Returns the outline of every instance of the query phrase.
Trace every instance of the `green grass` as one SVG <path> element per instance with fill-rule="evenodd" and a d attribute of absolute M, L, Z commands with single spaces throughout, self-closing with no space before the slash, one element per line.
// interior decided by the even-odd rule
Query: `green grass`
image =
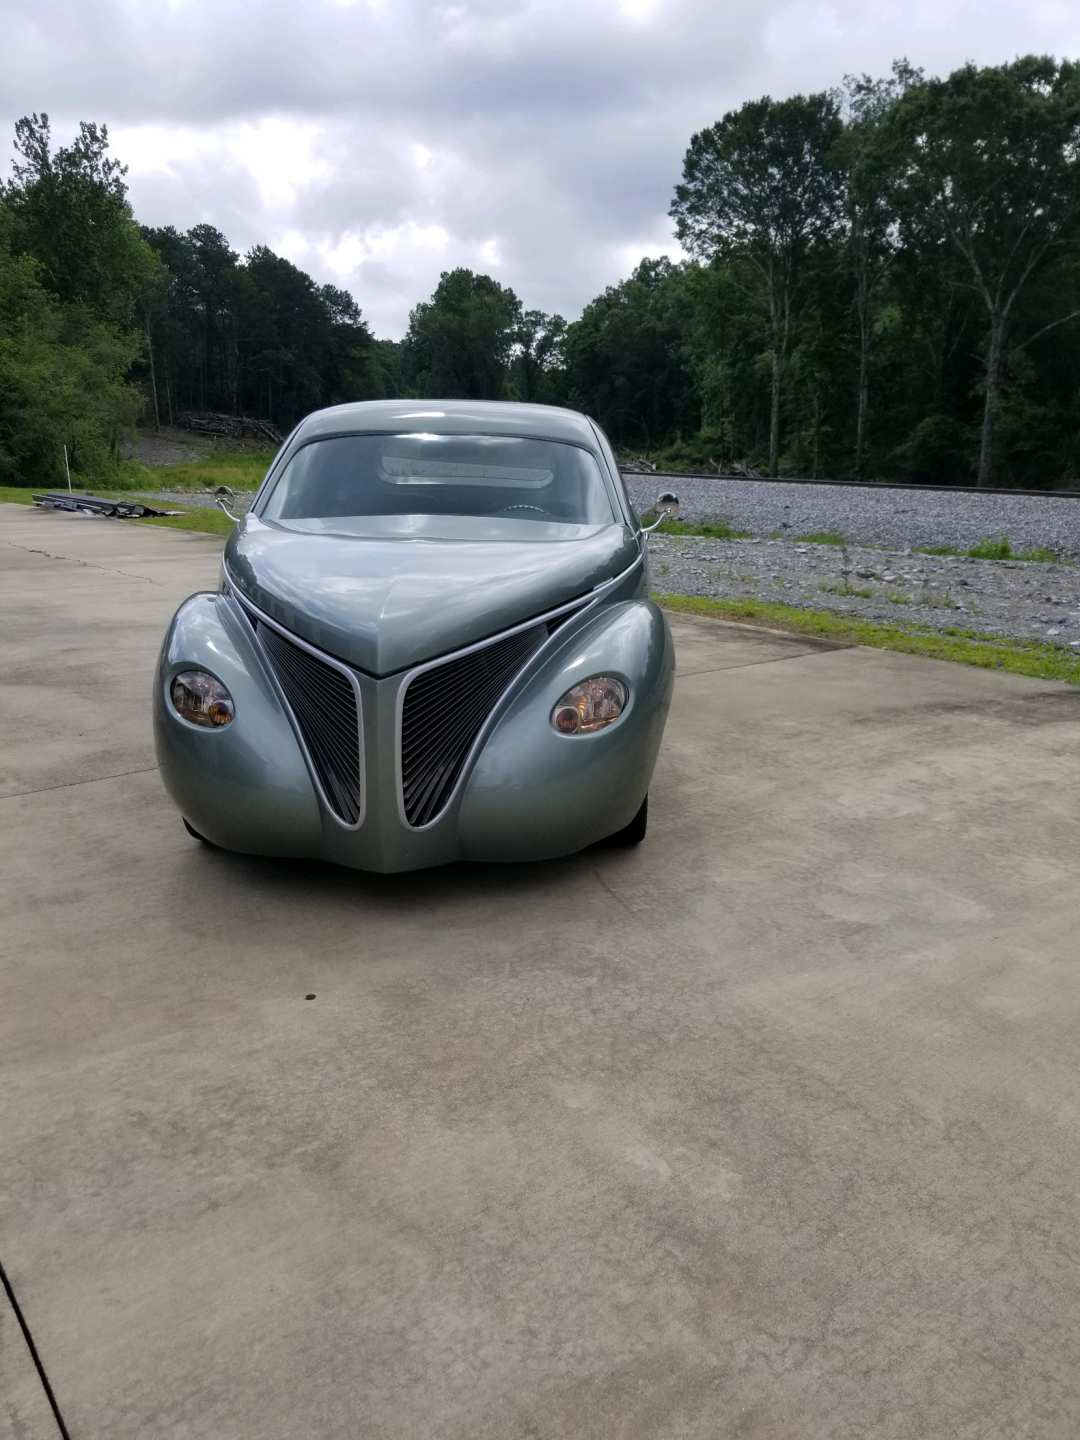
<path fill-rule="evenodd" d="M 654 533 L 681 536 L 695 536 L 718 540 L 748 539 L 748 532 L 740 531 L 734 528 L 723 518 L 709 522 L 693 522 L 665 519 Z M 650 524 L 657 517 L 653 511 L 641 517 L 643 526 Z"/>
<path fill-rule="evenodd" d="M 1060 559 L 1057 553 L 1046 547 L 1036 547 L 1023 551 L 1015 551 L 1007 537 L 988 537 L 966 550 L 947 545 L 940 545 L 915 547 L 917 552 L 922 554 L 1001 561 L 1007 560 L 1031 563 L 1057 563 Z"/>
<path fill-rule="evenodd" d="M 1009 640 L 977 636 L 975 632 L 952 629 L 944 633 L 858 619 L 823 611 L 805 610 L 781 603 L 744 599 L 721 599 L 659 594 L 654 598 L 668 610 L 742 621 L 831 640 L 918 655 L 1036 678 L 1058 680 L 1080 687 L 1080 655 L 1035 641 Z"/>
<path fill-rule="evenodd" d="M 228 536 L 236 526 L 220 509 L 213 507 L 186 507 L 183 513 L 174 516 L 147 518 L 133 523 L 142 524 L 187 531 L 201 532 Z"/>
<path fill-rule="evenodd" d="M 842 532 L 824 530 L 805 534 L 793 537 L 796 543 L 805 543 L 827 545 L 843 546 L 849 543 L 848 538 Z"/>
<path fill-rule="evenodd" d="M 152 490 L 200 490 L 225 485 L 235 490 L 254 490 L 261 482 L 276 451 L 267 449 L 244 451 L 222 451 L 207 458 L 164 466 L 149 467 L 130 462 L 125 467 L 125 487 Z"/>
<path fill-rule="evenodd" d="M 901 606 L 906 606 L 914 603 L 910 597 L 898 591 L 890 591 L 885 594 L 885 600 L 892 605 Z"/>

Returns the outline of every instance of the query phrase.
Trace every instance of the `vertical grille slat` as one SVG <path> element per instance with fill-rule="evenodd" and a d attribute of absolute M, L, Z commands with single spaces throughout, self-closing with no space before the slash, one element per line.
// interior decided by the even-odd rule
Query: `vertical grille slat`
<path fill-rule="evenodd" d="M 330 808 L 347 824 L 356 824 L 361 814 L 362 792 L 359 716 L 354 688 L 345 674 L 291 641 L 267 624 L 257 623 L 257 632 L 298 724 Z"/>
<path fill-rule="evenodd" d="M 551 633 L 548 623 L 541 623 L 515 634 L 497 639 L 482 648 L 423 671 L 408 684 L 402 704 L 401 731 L 401 785 L 406 818 L 413 827 L 431 823 L 445 807 L 476 736 L 509 683 Z"/>

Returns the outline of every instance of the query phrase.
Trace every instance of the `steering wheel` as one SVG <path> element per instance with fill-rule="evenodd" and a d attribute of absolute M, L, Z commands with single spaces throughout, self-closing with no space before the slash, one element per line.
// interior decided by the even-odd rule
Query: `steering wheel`
<path fill-rule="evenodd" d="M 512 504 L 500 508 L 496 513 L 500 515 L 519 510 L 532 511 L 541 515 L 547 517 L 549 512 L 541 507 L 529 504 Z"/>

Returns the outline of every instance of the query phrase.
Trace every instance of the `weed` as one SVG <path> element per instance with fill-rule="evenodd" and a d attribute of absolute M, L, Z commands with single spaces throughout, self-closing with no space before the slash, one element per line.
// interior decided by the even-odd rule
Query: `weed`
<path fill-rule="evenodd" d="M 821 583 L 818 588 L 823 592 L 841 596 L 872 598 L 873 592 L 870 588 L 855 586 L 847 580 L 839 584 L 833 583 Z"/>
<path fill-rule="evenodd" d="M 927 587 L 923 591 L 920 597 L 920 603 L 926 606 L 941 609 L 956 609 L 960 606 L 953 596 L 951 590 L 935 591 Z"/>
<path fill-rule="evenodd" d="M 804 543 L 842 546 L 849 544 L 848 538 L 840 532 L 824 530 L 822 531 L 812 532 L 794 537 L 797 543 Z"/>
<path fill-rule="evenodd" d="M 906 606 L 914 603 L 910 597 L 898 591 L 890 591 L 885 594 L 884 598 L 890 604 L 898 606 Z"/>

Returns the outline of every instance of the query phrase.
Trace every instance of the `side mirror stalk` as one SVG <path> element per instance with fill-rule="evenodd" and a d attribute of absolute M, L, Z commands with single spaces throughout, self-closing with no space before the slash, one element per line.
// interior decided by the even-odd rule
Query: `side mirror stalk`
<path fill-rule="evenodd" d="M 679 511 L 679 498 L 671 492 L 663 492 L 658 498 L 654 507 L 657 513 L 657 519 L 650 525 L 641 527 L 642 533 L 646 534 L 650 533 L 663 523 L 665 519 L 677 519 Z"/>

